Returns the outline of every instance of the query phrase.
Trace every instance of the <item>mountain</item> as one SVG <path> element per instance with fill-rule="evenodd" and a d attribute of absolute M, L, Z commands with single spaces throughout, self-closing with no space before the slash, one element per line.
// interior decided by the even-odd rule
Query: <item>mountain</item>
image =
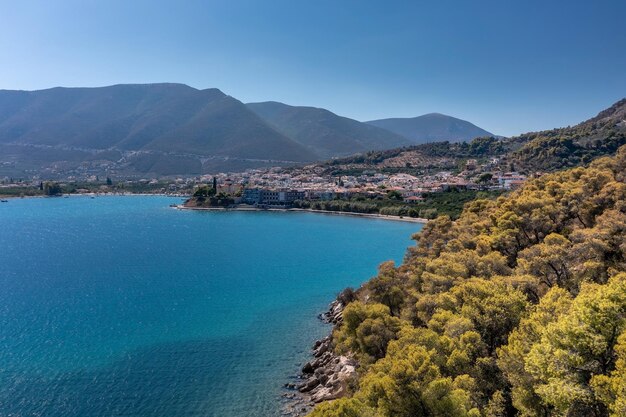
<path fill-rule="evenodd" d="M 594 124 L 598 125 L 607 126 L 618 125 L 623 128 L 626 127 L 626 98 L 623 98 L 617 102 L 607 109 L 603 110 L 596 116 L 582 123 L 584 125 L 590 125 Z"/>
<path fill-rule="evenodd" d="M 528 133 L 508 139 L 509 146 L 512 150 L 510 158 L 515 165 L 529 170 L 548 171 L 583 165 L 588 163 L 597 157 L 614 154 L 620 146 L 626 144 L 626 98 L 617 102 L 594 117 L 577 125 L 544 131 Z"/>
<path fill-rule="evenodd" d="M 386 149 L 410 145 L 412 142 L 401 136 L 381 128 L 344 117 L 339 116 L 325 109 L 312 107 L 292 106 L 277 102 L 269 101 L 270 102 L 250 103 L 246 106 L 280 132 L 324 158 L 342 156 L 372 150 Z"/>
<path fill-rule="evenodd" d="M 469 159 L 476 159 L 485 163 L 494 158 L 500 161 L 501 166 L 528 174 L 539 172 L 555 171 L 567 168 L 586 165 L 596 158 L 614 154 L 620 146 L 626 145 L 626 98 L 619 101 L 607 109 L 601 111 L 597 116 L 573 126 L 543 131 L 526 133 L 515 137 L 505 138 L 482 136 L 467 142 L 434 142 L 393 149 L 374 151 L 327 161 L 319 166 L 328 173 L 342 173 L 371 170 L 385 170 L 389 172 L 404 172 L 412 174 L 429 170 L 454 170 Z"/>
<path fill-rule="evenodd" d="M 494 136 L 493 134 L 464 120 L 437 113 L 432 113 L 412 118 L 392 118 L 369 121 L 365 123 L 388 130 L 409 139 L 416 144 L 438 141 L 451 141 L 453 142 L 471 140 L 477 137 Z"/>
<path fill-rule="evenodd" d="M 147 84 L 143 85 L 119 85 L 97 88 L 55 88 L 37 91 L 0 91 L 0 144 L 14 150 L 18 147 L 55 148 L 54 158 L 60 158 L 58 150 L 90 152 L 113 150 L 126 155 L 130 152 L 138 152 L 141 160 L 146 155 L 158 155 L 158 159 L 174 159 L 183 157 L 240 159 L 299 162 L 313 161 L 319 158 L 317 154 L 274 129 L 242 103 L 216 89 L 198 90 L 182 84 Z M 152 171 L 150 166 L 143 166 L 142 170 Z"/>

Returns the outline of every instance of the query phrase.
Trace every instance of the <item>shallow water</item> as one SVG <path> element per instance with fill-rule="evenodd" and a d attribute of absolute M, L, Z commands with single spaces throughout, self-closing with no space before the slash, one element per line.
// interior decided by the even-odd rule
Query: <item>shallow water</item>
<path fill-rule="evenodd" d="M 378 263 L 390 259 L 401 261 L 411 234 L 420 229 L 419 224 L 304 213 L 236 212 L 201 212 L 173 210 L 168 205 L 181 199 L 145 197 L 15 199 L 0 205 L 0 416 L 102 417 L 117 416 L 279 416 L 281 387 L 307 358 L 311 344 L 329 330 L 315 318 L 343 287 L 358 285 L 375 274 Z"/>

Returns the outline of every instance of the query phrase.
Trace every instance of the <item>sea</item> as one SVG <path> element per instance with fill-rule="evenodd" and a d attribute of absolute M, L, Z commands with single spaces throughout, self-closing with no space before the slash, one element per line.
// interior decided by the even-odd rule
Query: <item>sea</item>
<path fill-rule="evenodd" d="M 376 219 L 297 212 L 211 212 L 179 210 L 169 207 L 182 199 L 156 196 L 103 196 L 94 198 L 74 196 L 67 198 L 40 198 L 12 199 L 0 205 L 0 417 L 104 417 L 121 416 L 232 417 L 281 416 L 283 385 L 293 381 L 303 363 L 308 360 L 313 342 L 331 330 L 316 318 L 343 288 L 358 286 L 376 274 L 378 264 L 390 259 L 401 263 L 412 234 L 420 230 L 421 224 Z"/>

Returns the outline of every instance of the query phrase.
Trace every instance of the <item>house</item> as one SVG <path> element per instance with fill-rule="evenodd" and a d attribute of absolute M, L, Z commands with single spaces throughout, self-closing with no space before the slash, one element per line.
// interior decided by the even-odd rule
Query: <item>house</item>
<path fill-rule="evenodd" d="M 475 159 L 469 159 L 466 161 L 465 168 L 468 171 L 472 171 L 476 169 L 477 167 L 477 160 Z"/>
<path fill-rule="evenodd" d="M 498 177 L 498 181 L 501 188 L 510 189 L 517 188 L 527 180 L 526 176 L 519 174 L 515 172 L 508 172 Z"/>
<path fill-rule="evenodd" d="M 403 199 L 404 202 L 407 203 L 414 204 L 418 202 L 423 201 L 424 199 L 423 197 L 413 196 L 408 196 Z"/>

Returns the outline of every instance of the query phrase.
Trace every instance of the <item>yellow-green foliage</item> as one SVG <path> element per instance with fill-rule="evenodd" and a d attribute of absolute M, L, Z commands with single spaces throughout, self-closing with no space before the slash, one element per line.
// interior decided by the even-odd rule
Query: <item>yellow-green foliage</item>
<path fill-rule="evenodd" d="M 320 406 L 312 415 L 319 416 L 481 416 L 490 417 L 517 416 L 626 416 L 626 153 L 622 147 L 615 157 L 596 160 L 590 166 L 541 176 L 510 196 L 493 201 L 470 202 L 456 222 L 442 216 L 427 224 L 422 232 L 414 237 L 418 244 L 409 249 L 404 264 L 397 268 L 391 263 L 382 264 L 378 275 L 359 290 L 359 299 L 346 307 L 343 325 L 333 334 L 337 350 L 359 359 L 359 386 L 352 397 Z"/>

